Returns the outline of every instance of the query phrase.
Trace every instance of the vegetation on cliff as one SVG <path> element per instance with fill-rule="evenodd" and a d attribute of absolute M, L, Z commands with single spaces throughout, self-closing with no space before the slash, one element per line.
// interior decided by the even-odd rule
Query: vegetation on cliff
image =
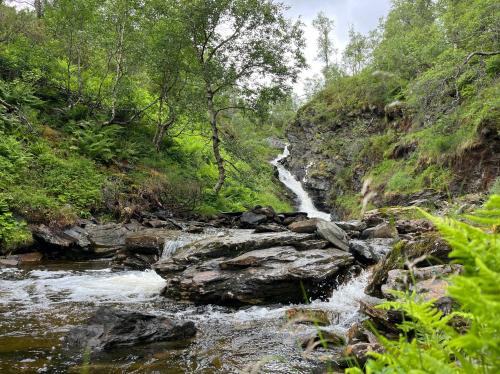
<path fill-rule="evenodd" d="M 344 53 L 343 66 L 335 66 L 332 74 L 325 70 L 325 84 L 300 110 L 295 122 L 288 130 L 293 145 L 305 137 L 308 144 L 296 145 L 304 156 L 295 160 L 296 168 L 304 167 L 312 160 L 316 161 L 309 167 L 309 187 L 315 188 L 314 180 L 326 182 L 320 198 L 327 198 L 326 204 L 340 215 L 356 215 L 362 205 L 359 193 L 364 182 L 370 181 L 370 188 L 379 195 L 374 201 L 377 206 L 410 201 L 412 195 L 427 189 L 443 196 L 455 196 L 466 193 L 498 188 L 500 137 L 500 103 L 499 99 L 500 43 L 498 36 L 499 4 L 493 0 L 461 1 L 444 0 L 436 1 L 395 1 L 387 18 L 378 29 L 366 36 L 353 32 L 350 43 Z M 353 74 L 337 74 L 343 69 Z"/>

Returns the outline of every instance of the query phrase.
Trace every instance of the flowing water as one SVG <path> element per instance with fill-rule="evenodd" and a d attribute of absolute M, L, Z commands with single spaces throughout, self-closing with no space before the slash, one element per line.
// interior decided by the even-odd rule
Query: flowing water
<path fill-rule="evenodd" d="M 280 305 L 237 309 L 215 306 L 196 306 L 192 304 L 174 302 L 159 295 L 166 282 L 153 271 L 132 271 L 112 272 L 107 261 L 53 262 L 32 267 L 0 269 L 0 373 L 82 373 L 235 373 L 260 367 L 258 373 L 301 373 L 322 372 L 322 365 L 319 360 L 306 357 L 297 342 L 298 337 L 314 331 L 314 326 L 287 324 L 285 313 L 292 305 Z M 194 321 L 198 329 L 196 337 L 190 341 L 174 347 L 163 344 L 117 350 L 94 359 L 84 368 L 80 367 L 81 357 L 68 356 L 62 347 L 63 338 L 71 327 L 81 324 L 102 305 L 122 309 L 134 310 Z M 327 312 L 333 324 L 328 328 L 342 334 L 358 317 L 358 300 L 365 298 L 363 291 L 369 275 L 365 272 L 335 290 L 328 301 L 312 301 L 306 308 L 319 308 Z M 280 181 L 297 194 L 301 210 L 313 217 L 327 218 L 327 214 L 317 210 L 311 200 L 298 181 L 278 161 L 288 154 L 286 150 L 274 163 L 280 172 Z M 214 232 L 187 235 L 165 244 L 163 256 L 170 256 L 181 246 Z"/>
<path fill-rule="evenodd" d="M 283 153 L 271 162 L 277 169 L 279 174 L 279 178 L 281 182 L 297 196 L 298 206 L 299 211 L 307 213 L 309 218 L 320 218 L 330 221 L 330 214 L 321 211 L 316 208 L 312 199 L 305 190 L 301 182 L 297 180 L 285 166 L 280 162 L 290 155 L 288 144 L 284 149 Z"/>

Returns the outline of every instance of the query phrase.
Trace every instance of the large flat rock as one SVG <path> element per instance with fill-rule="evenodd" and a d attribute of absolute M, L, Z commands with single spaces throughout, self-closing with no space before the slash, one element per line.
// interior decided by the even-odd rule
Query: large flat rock
<path fill-rule="evenodd" d="M 230 305 L 302 302 L 307 298 L 328 297 L 333 289 L 338 276 L 344 273 L 354 261 L 353 257 L 350 253 L 334 248 L 319 248 L 315 245 L 305 246 L 304 243 L 315 243 L 313 235 L 288 232 L 256 234 L 250 230 L 232 230 L 228 235 L 209 237 L 181 248 L 172 257 L 155 265 L 155 269 L 167 282 L 164 294 L 169 297 L 180 300 L 188 300 L 200 303 L 228 304 Z"/>

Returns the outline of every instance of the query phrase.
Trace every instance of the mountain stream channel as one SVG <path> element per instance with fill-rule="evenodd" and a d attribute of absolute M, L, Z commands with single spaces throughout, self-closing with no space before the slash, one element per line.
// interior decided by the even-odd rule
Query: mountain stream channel
<path fill-rule="evenodd" d="M 0 373 L 208 373 L 232 373 L 247 372 L 270 373 L 323 373 L 325 367 L 318 358 L 304 357 L 304 350 L 297 342 L 297 336 L 316 327 L 304 324 L 287 325 L 286 311 L 295 306 L 282 304 L 233 308 L 211 305 L 200 306 L 191 303 L 174 301 L 160 295 L 166 281 L 153 270 L 137 271 L 112 271 L 108 260 L 44 262 L 30 266 L 0 269 Z M 198 333 L 189 343 L 178 346 L 162 343 L 116 349 L 95 360 L 85 359 L 85 354 L 68 356 L 63 349 L 63 338 L 71 328 L 83 324 L 100 306 L 113 307 L 119 310 L 133 310 L 195 323 Z M 321 309 L 328 314 L 333 324 L 327 327 L 337 334 L 344 334 L 353 323 L 361 318 L 358 313 L 359 301 L 366 297 L 363 292 L 369 273 L 365 270 L 333 291 L 330 298 L 324 301 L 314 300 L 299 307 Z M 329 214 L 316 210 L 310 197 L 299 182 L 281 162 L 289 153 L 287 147 L 282 154 L 272 162 L 277 168 L 281 182 L 297 196 L 297 208 L 311 216 L 330 220 Z M 169 256 L 191 239 L 187 237 L 181 241 L 166 241 L 162 257 Z M 190 241 L 198 239 L 195 234 Z"/>

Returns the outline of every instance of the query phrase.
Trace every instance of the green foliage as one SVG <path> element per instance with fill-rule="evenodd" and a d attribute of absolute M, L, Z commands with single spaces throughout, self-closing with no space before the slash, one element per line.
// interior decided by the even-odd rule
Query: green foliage
<path fill-rule="evenodd" d="M 31 239 L 31 235 L 27 228 L 26 222 L 14 218 L 13 214 L 9 212 L 7 203 L 0 198 L 0 253 L 4 250 L 9 250 L 26 243 Z"/>
<path fill-rule="evenodd" d="M 405 321 L 399 326 L 402 332 L 399 340 L 391 341 L 383 337 L 379 337 L 386 350 L 383 354 L 373 353 L 365 368 L 366 373 L 490 373 L 497 373 L 500 369 L 500 335 L 500 322 L 498 318 L 500 307 L 498 287 L 500 280 L 500 236 L 497 231 L 500 224 L 500 195 L 492 195 L 483 208 L 474 214 L 463 217 L 469 222 L 426 215 L 438 228 L 442 236 L 452 247 L 451 258 L 464 265 L 464 273 L 452 277 L 448 293 L 460 306 L 460 310 L 445 316 L 434 306 L 433 301 L 424 301 L 415 293 L 395 292 L 400 301 L 382 303 L 381 308 L 399 310 L 406 315 Z M 469 324 L 465 333 L 460 333 L 453 327 L 453 321 L 458 319 L 466 320 Z M 355 368 L 345 371 L 349 373 L 363 373 L 360 369 Z"/>

